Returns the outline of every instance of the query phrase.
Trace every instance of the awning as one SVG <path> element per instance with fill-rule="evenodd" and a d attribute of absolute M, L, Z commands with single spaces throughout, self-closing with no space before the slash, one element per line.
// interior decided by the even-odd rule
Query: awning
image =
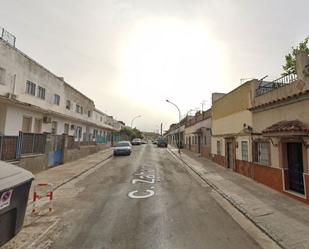
<path fill-rule="evenodd" d="M 294 135 L 301 136 L 308 136 L 309 134 L 309 125 L 298 120 L 294 120 L 288 121 L 284 120 L 276 123 L 266 128 L 262 131 L 263 136 L 289 136 L 291 135 L 296 136 Z"/>

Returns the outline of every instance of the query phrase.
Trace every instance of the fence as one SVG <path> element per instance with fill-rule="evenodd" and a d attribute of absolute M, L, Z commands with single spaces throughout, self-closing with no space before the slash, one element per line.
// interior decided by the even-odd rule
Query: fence
<path fill-rule="evenodd" d="M 290 74 L 281 77 L 271 82 L 266 82 L 262 81 L 260 82 L 258 87 L 256 90 L 256 96 L 259 96 L 267 93 L 283 86 L 291 83 L 298 79 L 296 74 Z"/>
<path fill-rule="evenodd" d="M 0 160 L 6 161 L 15 160 L 18 156 L 18 151 L 17 149 L 18 145 L 18 141 L 19 137 L 17 136 L 0 136 Z"/>
<path fill-rule="evenodd" d="M 96 138 L 96 143 L 99 144 L 106 144 L 107 142 L 107 138 L 108 137 L 104 136 L 97 135 Z"/>
<path fill-rule="evenodd" d="M 12 46 L 15 47 L 16 39 L 16 37 L 7 31 L 3 28 L 0 27 L 0 38 L 5 41 Z"/>
<path fill-rule="evenodd" d="M 20 142 L 21 144 L 21 154 L 28 154 L 45 153 L 46 136 L 45 134 L 29 133 L 24 133 L 20 132 L 20 136 L 19 136 L 21 140 Z"/>
<path fill-rule="evenodd" d="M 1 135 L 0 138 L 0 160 L 7 161 L 20 159 L 21 154 L 22 155 L 29 154 L 41 154 L 45 153 L 46 135 L 44 134 L 28 133 L 24 133 L 20 132 L 19 136 L 7 136 Z"/>

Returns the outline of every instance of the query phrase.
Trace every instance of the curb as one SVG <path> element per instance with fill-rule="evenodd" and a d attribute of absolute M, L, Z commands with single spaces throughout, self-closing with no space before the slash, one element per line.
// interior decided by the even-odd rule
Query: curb
<path fill-rule="evenodd" d="M 227 195 L 219 188 L 213 183 L 207 179 L 206 179 L 196 170 L 191 166 L 176 153 L 169 148 L 168 149 L 169 151 L 181 161 L 188 167 L 203 181 L 226 200 L 236 209 L 242 214 L 249 220 L 258 228 L 259 228 L 261 232 L 262 232 L 273 241 L 281 248 L 284 249 L 288 249 L 277 240 L 271 235 L 250 216 L 246 211 L 246 210 L 240 207 Z"/>
<path fill-rule="evenodd" d="M 75 179 L 84 174 L 90 170 L 94 168 L 105 161 L 111 158 L 112 158 L 112 152 L 111 154 L 101 160 L 90 167 L 75 175 L 67 179 L 61 183 L 54 187 L 53 188 L 52 190 L 54 191 L 71 181 Z M 31 205 L 32 203 L 33 205 L 33 201 L 34 200 L 30 199 L 27 204 L 27 207 Z"/>

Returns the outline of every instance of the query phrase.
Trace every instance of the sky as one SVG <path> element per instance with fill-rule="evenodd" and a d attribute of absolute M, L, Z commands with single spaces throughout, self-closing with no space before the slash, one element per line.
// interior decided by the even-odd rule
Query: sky
<path fill-rule="evenodd" d="M 205 110 L 211 106 L 211 93 L 216 92 L 228 93 L 248 78 L 261 78 L 267 75 L 269 80 L 280 76 L 285 55 L 308 35 L 309 19 L 308 13 L 309 5 L 308 0 L 262 0 L 258 1 L 248 0 L 52 0 L 0 0 L 0 25 L 17 37 L 16 47 L 76 88 L 94 100 L 96 107 L 129 125 L 135 116 L 142 115 L 134 121 L 133 126 L 145 131 L 158 131 L 161 121 L 165 130 L 172 123 L 178 122 L 178 111 L 174 106 L 166 102 L 166 98 L 180 107 L 182 117 L 191 110 Z"/>

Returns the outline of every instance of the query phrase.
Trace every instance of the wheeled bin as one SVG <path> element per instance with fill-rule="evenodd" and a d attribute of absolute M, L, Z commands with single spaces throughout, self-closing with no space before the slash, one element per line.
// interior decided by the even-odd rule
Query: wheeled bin
<path fill-rule="evenodd" d="M 34 178 L 33 174 L 28 171 L 14 165 L 1 161 L 0 162 L 0 247 L 16 235 L 20 231 L 22 227 L 27 205 L 28 197 L 31 183 Z"/>

